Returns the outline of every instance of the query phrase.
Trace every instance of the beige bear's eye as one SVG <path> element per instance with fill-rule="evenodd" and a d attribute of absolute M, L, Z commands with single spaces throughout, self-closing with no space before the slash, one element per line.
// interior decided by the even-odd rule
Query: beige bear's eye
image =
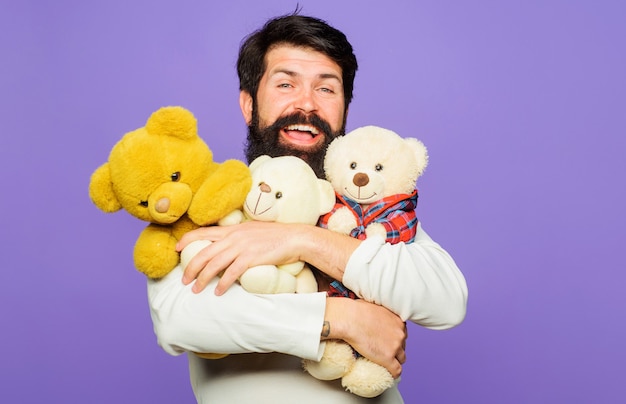
<path fill-rule="evenodd" d="M 380 164 L 376 164 L 375 169 L 377 171 L 381 171 L 383 170 L 383 166 Z"/>
<path fill-rule="evenodd" d="M 357 163 L 356 162 L 352 162 L 350 165 L 351 170 L 352 169 L 356 169 L 357 165 Z"/>
<path fill-rule="evenodd" d="M 180 179 L 180 172 L 175 172 L 171 174 L 171 180 L 174 182 L 178 182 Z"/>
<path fill-rule="evenodd" d="M 275 198 L 278 199 L 282 198 L 283 194 L 282 196 L 282 192 L 278 191 L 280 192 L 278 192 L 275 194 Z"/>

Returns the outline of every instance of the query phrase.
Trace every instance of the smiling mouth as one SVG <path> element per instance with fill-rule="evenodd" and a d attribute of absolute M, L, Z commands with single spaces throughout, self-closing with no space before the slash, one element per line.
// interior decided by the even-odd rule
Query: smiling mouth
<path fill-rule="evenodd" d="M 358 191 L 358 195 L 354 195 L 346 186 L 344 190 L 351 198 L 357 201 L 364 200 L 368 200 L 377 196 L 377 193 L 375 192 L 366 197 L 362 195 L 361 194 L 361 189 L 359 186 Z"/>
<path fill-rule="evenodd" d="M 323 134 L 316 126 L 301 124 L 295 124 L 284 127 L 281 131 L 282 137 L 286 142 L 294 145 L 308 147 L 318 144 L 323 138 Z"/>

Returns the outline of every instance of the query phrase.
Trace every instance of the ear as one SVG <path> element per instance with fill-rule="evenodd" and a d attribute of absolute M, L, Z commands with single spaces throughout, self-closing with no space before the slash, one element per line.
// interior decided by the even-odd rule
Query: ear
<path fill-rule="evenodd" d="M 429 158 L 428 154 L 427 149 L 423 143 L 417 139 L 413 138 L 405 138 L 404 140 L 407 147 L 414 153 L 417 162 L 418 176 L 422 175 L 428 164 Z"/>
<path fill-rule="evenodd" d="M 334 190 L 330 182 L 322 179 L 317 179 L 318 185 L 320 201 L 320 215 L 324 215 L 332 210 L 335 204 L 336 199 Z"/>
<path fill-rule="evenodd" d="M 109 163 L 106 163 L 96 169 L 96 171 L 92 174 L 89 186 L 89 195 L 96 207 L 107 213 L 114 212 L 120 210 L 122 207 L 115 194 L 113 188 L 113 186 L 110 175 Z"/>
<path fill-rule="evenodd" d="M 240 91 L 239 102 L 241 111 L 244 118 L 248 126 L 252 120 L 253 103 L 253 99 L 251 95 L 246 91 Z"/>
<path fill-rule="evenodd" d="M 253 171 L 264 162 L 271 159 L 271 157 L 267 155 L 261 155 L 252 161 L 249 165 L 250 172 L 251 171 Z"/>

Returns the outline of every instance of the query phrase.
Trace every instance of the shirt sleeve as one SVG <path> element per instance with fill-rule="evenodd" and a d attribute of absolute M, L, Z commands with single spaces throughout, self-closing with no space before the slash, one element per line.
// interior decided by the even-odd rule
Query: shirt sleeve
<path fill-rule="evenodd" d="M 148 280 L 148 296 L 153 326 L 159 345 L 168 353 L 176 355 L 186 351 L 208 353 L 227 353 L 231 354 L 257 352 L 279 352 L 309 359 L 319 360 L 323 351 L 324 344 L 319 341 L 325 311 L 326 297 L 324 293 L 259 295 L 246 292 L 239 284 L 234 284 L 223 296 L 217 296 L 212 292 L 217 284 L 217 279 L 213 280 L 202 293 L 194 294 L 191 290 L 191 285 L 182 285 L 182 268 L 178 265 L 170 274 L 159 280 Z"/>
<path fill-rule="evenodd" d="M 379 304 L 393 311 L 402 318 L 432 329 L 446 329 L 460 324 L 465 318 L 468 292 L 465 278 L 450 255 L 438 244 L 432 240 L 422 228 L 419 222 L 415 242 L 408 244 L 403 243 L 393 244 L 386 243 L 382 237 L 374 237 L 364 240 L 350 258 L 344 273 L 343 283 L 360 297 L 368 301 Z"/>

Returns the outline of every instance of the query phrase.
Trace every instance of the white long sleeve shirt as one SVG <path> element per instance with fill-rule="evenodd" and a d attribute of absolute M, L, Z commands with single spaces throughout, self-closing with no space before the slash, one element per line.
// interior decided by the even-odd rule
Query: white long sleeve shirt
<path fill-rule="evenodd" d="M 326 301 L 326 293 L 262 295 L 249 294 L 236 283 L 224 295 L 217 297 L 212 292 L 218 281 L 214 279 L 201 294 L 191 293 L 191 285 L 182 285 L 182 268 L 178 267 L 162 280 L 148 280 L 148 295 L 154 328 L 159 344 L 166 352 L 175 355 L 185 352 L 206 352 L 240 354 L 217 360 L 205 360 L 189 354 L 191 382 L 198 402 L 306 403 L 308 398 L 313 402 L 349 403 L 364 400 L 343 391 L 338 383 L 318 381 L 301 370 L 299 358 L 319 359 L 324 347 L 320 340 Z M 380 304 L 395 312 L 402 318 L 433 329 L 445 329 L 459 324 L 466 314 L 467 288 L 464 277 L 451 257 L 422 230 L 420 222 L 414 244 L 386 244 L 382 238 L 365 239 L 351 256 L 345 270 L 343 283 L 363 299 Z M 396 388 L 391 388 L 373 402 L 396 403 L 403 402 Z"/>

